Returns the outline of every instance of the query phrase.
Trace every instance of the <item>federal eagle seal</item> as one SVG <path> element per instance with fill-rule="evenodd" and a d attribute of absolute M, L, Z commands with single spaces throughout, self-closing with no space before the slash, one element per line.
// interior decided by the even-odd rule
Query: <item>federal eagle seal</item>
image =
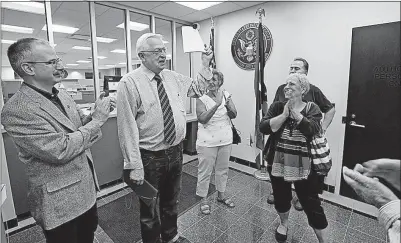
<path fill-rule="evenodd" d="M 257 36 L 258 28 L 258 23 L 248 23 L 240 28 L 236 33 L 232 41 L 231 48 L 231 52 L 234 60 L 237 65 L 241 68 L 245 70 L 255 70 L 256 52 L 256 46 L 258 40 Z M 264 49 L 265 62 L 270 55 L 272 48 L 273 43 L 272 36 L 268 28 L 264 25 L 262 25 L 264 38 L 263 36 L 265 51 Z"/>

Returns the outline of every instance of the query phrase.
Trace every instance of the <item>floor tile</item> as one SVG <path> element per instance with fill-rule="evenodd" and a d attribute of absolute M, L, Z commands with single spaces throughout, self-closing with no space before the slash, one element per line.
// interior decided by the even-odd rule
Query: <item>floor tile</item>
<path fill-rule="evenodd" d="M 93 242 L 100 243 L 114 243 L 112 239 L 103 231 L 104 232 L 101 232 L 95 236 L 95 241 Z"/>
<path fill-rule="evenodd" d="M 184 236 L 193 243 L 203 243 L 212 242 L 222 235 L 223 232 L 218 229 L 214 226 L 210 224 L 205 221 L 200 221 L 191 227 L 183 233 Z"/>
<path fill-rule="evenodd" d="M 308 225 L 308 220 L 306 215 L 304 211 L 299 211 L 295 210 L 293 206 L 292 205 L 290 211 L 289 220 L 290 220 L 298 224 L 303 225 Z"/>
<path fill-rule="evenodd" d="M 228 173 L 228 179 L 230 180 L 234 178 L 242 172 L 238 172 L 232 169 L 230 169 Z"/>
<path fill-rule="evenodd" d="M 325 214 L 328 219 L 347 225 L 350 219 L 352 211 L 351 210 L 341 206 L 338 206 L 328 202 L 323 202 L 322 205 Z"/>
<path fill-rule="evenodd" d="M 198 168 L 193 166 L 189 164 L 186 164 L 184 165 L 182 170 L 187 173 L 197 178 L 198 172 Z"/>
<path fill-rule="evenodd" d="M 197 214 L 196 215 L 194 210 L 190 210 L 182 215 L 178 218 L 178 227 L 181 232 L 185 231 L 187 229 L 191 226 L 198 222 L 201 219 Z M 198 206 L 195 207 L 198 208 Z"/>
<path fill-rule="evenodd" d="M 240 191 L 246 187 L 246 184 L 244 184 L 240 182 L 238 182 L 233 179 L 234 180 L 231 180 L 227 181 L 226 189 L 225 193 L 233 196 L 240 192 Z"/>
<path fill-rule="evenodd" d="M 27 229 L 12 235 L 9 238 L 9 243 L 32 243 L 41 241 L 45 239 L 45 237 L 44 235 L 41 227 L 37 225 L 34 226 Z"/>
<path fill-rule="evenodd" d="M 269 187 L 269 186 L 266 182 L 256 181 L 252 182 L 254 183 L 248 183 L 250 184 L 246 186 L 239 192 L 235 195 L 240 199 L 248 201 L 254 204 L 259 201 L 262 197 L 264 197 L 270 192 Z"/>
<path fill-rule="evenodd" d="M 196 159 L 192 161 L 187 164 L 191 165 L 195 167 L 198 167 L 199 161 L 200 160 Z"/>
<path fill-rule="evenodd" d="M 230 213 L 231 209 L 219 208 L 218 209 L 214 211 L 209 215 L 202 220 L 206 221 L 208 223 L 213 225 L 222 231 L 225 231 L 239 219 L 239 217 L 231 212 Z"/>
<path fill-rule="evenodd" d="M 386 240 L 386 234 L 385 230 L 381 226 L 376 219 L 373 219 L 356 212 L 352 212 L 351 217 L 349 224 L 349 227 L 358 230 L 362 232 L 380 239 L 384 241 Z"/>
<path fill-rule="evenodd" d="M 228 234 L 227 235 L 235 239 L 239 242 L 250 243 L 258 242 L 258 241 L 261 237 L 265 231 L 265 230 L 258 226 L 250 223 L 242 219 L 240 219 L 224 233 Z"/>
<path fill-rule="evenodd" d="M 100 233 L 104 231 L 103 230 L 98 224 L 96 231 L 95 230 L 95 235 Z"/>
<path fill-rule="evenodd" d="M 304 234 L 309 226 L 307 225 L 302 225 L 289 221 L 288 225 L 287 242 L 297 243 L 301 242 L 301 240 Z M 270 241 L 275 243 L 275 236 L 275 232 L 280 223 L 280 219 L 281 218 L 277 217 L 262 237 L 262 239 L 266 240 L 265 242 L 270 242 L 266 239 L 273 239 L 274 241 Z"/>
<path fill-rule="evenodd" d="M 240 242 L 235 239 L 231 237 L 226 234 L 222 234 L 221 236 L 214 241 L 214 243 L 242 243 Z"/>
<path fill-rule="evenodd" d="M 275 207 L 274 209 L 274 204 L 271 204 L 267 203 L 267 197 L 269 196 L 264 196 L 266 197 L 262 197 L 258 202 L 257 201 L 255 205 L 260 207 L 264 209 L 269 211 L 276 212 Z"/>
<path fill-rule="evenodd" d="M 277 213 L 272 212 L 264 209 L 257 206 L 254 206 L 242 216 L 243 219 L 264 229 L 267 229 L 274 221 L 278 216 Z"/>
<path fill-rule="evenodd" d="M 256 178 L 253 178 L 255 177 L 242 173 L 240 173 L 232 179 L 237 182 L 238 182 L 243 185 L 249 185 L 249 183 L 253 183 L 256 182 Z"/>
<path fill-rule="evenodd" d="M 351 228 L 348 228 L 345 238 L 345 239 L 344 243 L 384 243 L 386 242 L 379 239 L 363 233 L 359 231 L 355 230 Z"/>
<path fill-rule="evenodd" d="M 232 200 L 235 204 L 235 207 L 229 210 L 233 213 L 240 217 L 244 215 L 254 204 L 251 203 L 247 201 L 240 199 L 236 197 L 233 197 Z"/>
<path fill-rule="evenodd" d="M 334 221 L 328 220 L 328 225 L 327 229 L 329 241 L 329 242 L 342 243 L 347 229 L 346 225 L 339 223 Z M 318 243 L 318 241 L 314 232 L 313 230 L 310 226 L 308 227 L 307 227 L 301 242 L 310 243 Z M 302 224 L 300 225 L 304 225 L 306 224 Z"/>

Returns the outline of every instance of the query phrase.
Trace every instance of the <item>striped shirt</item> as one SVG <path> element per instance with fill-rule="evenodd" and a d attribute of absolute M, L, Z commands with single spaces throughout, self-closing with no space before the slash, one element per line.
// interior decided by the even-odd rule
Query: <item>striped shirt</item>
<path fill-rule="evenodd" d="M 399 243 L 400 241 L 400 200 L 393 200 L 380 208 L 379 211 L 378 219 L 380 224 L 385 227 L 387 231 L 389 242 L 390 243 Z"/>
<path fill-rule="evenodd" d="M 155 151 L 163 150 L 178 144 L 185 138 L 186 129 L 186 110 L 185 108 L 186 96 L 195 98 L 201 96 L 205 93 L 207 86 L 207 81 L 212 78 L 211 68 L 203 67 L 198 74 L 196 80 L 166 69 L 161 71 L 159 75 L 162 79 L 172 110 L 175 123 L 176 133 L 176 138 L 172 146 L 165 142 L 164 137 L 164 120 L 157 89 L 157 83 L 154 79 L 155 74 L 143 65 L 141 67 L 123 76 L 119 83 L 117 91 L 117 116 L 118 136 L 124 160 L 124 169 L 139 169 L 143 168 L 140 149 Z"/>

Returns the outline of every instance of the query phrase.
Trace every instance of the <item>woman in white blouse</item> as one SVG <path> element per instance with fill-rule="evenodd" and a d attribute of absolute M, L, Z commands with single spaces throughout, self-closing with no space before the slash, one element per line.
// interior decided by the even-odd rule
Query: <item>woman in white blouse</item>
<path fill-rule="evenodd" d="M 213 77 L 209 84 L 208 92 L 196 100 L 196 109 L 198 121 L 197 148 L 199 164 L 198 169 L 198 177 L 196 195 L 202 198 L 200 209 L 203 214 L 210 214 L 211 210 L 210 205 L 206 199 L 213 167 L 215 170 L 215 183 L 218 194 L 217 201 L 230 208 L 234 207 L 234 203 L 230 199 L 226 197 L 225 192 L 229 168 L 229 160 L 233 138 L 230 120 L 235 118 L 237 114 L 236 108 L 228 92 L 221 89 L 224 79 L 223 73 L 213 69 Z"/>

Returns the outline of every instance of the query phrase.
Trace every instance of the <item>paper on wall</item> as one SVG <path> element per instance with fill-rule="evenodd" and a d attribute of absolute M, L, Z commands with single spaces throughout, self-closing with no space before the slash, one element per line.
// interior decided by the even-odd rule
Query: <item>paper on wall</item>
<path fill-rule="evenodd" d="M 204 50 L 204 44 L 200 36 L 199 31 L 195 29 L 191 26 L 184 26 L 182 27 L 182 31 L 183 47 L 184 53 L 193 52 L 203 52 Z"/>

